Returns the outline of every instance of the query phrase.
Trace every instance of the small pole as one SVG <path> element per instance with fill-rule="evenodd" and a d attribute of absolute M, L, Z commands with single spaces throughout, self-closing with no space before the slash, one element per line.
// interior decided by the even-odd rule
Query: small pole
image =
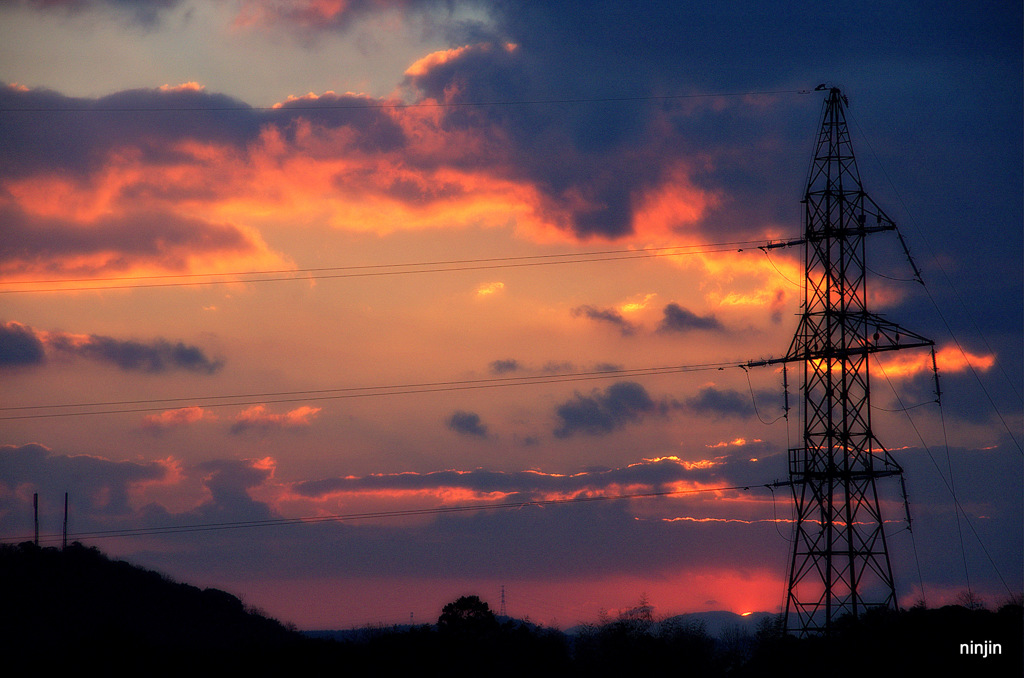
<path fill-rule="evenodd" d="M 34 543 L 37 547 L 39 543 L 39 530 L 38 507 L 38 493 L 34 493 L 34 501 L 33 499 L 34 507 Z"/>
<path fill-rule="evenodd" d="M 64 511 L 63 534 L 62 549 L 66 551 L 67 545 L 68 523 L 68 492 L 65 492 L 64 503 Z"/>

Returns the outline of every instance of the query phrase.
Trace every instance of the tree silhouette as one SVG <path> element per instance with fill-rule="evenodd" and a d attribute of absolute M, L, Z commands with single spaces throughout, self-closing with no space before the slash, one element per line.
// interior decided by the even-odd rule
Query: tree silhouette
<path fill-rule="evenodd" d="M 489 608 L 488 604 L 475 595 L 463 596 L 444 606 L 438 620 L 437 626 L 440 631 L 464 634 L 475 634 L 484 633 L 493 630 L 497 627 L 497 621 L 495 616 Z"/>

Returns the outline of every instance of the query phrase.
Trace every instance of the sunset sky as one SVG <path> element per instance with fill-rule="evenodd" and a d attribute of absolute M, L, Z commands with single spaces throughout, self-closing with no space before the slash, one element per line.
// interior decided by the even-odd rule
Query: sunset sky
<path fill-rule="evenodd" d="M 935 341 L 942 396 L 938 406 L 928 350 L 881 354 L 872 364 L 873 424 L 878 437 L 905 469 L 914 529 L 909 533 L 898 482 L 880 482 L 899 600 L 942 605 L 969 588 L 993 607 L 1022 589 L 1022 391 L 1024 268 L 1022 188 L 1022 10 L 1020 2 L 873 2 L 857 8 L 820 3 L 546 2 L 481 0 L 20 0 L 0 6 L 0 541 L 31 539 L 33 493 L 39 493 L 42 539 L 59 546 L 65 492 L 69 493 L 71 538 L 189 583 L 225 589 L 279 619 L 306 629 L 435 620 L 444 603 L 474 593 L 498 609 L 503 585 L 509 614 L 564 627 L 649 600 L 658 615 L 711 610 L 781 610 L 793 516 L 790 491 L 763 485 L 787 478 L 787 449 L 801 441 L 796 408 L 785 419 L 782 369 L 736 367 L 787 352 L 804 294 L 802 248 L 759 249 L 768 241 L 800 238 L 802 197 L 827 83 L 849 95 L 848 121 L 865 189 L 894 221 L 926 285 L 918 284 L 896 233 L 874 234 L 868 241 L 871 310 Z M 568 502 L 679 491 L 671 496 Z M 793 408 L 799 381 L 792 370 L 787 379 Z"/>

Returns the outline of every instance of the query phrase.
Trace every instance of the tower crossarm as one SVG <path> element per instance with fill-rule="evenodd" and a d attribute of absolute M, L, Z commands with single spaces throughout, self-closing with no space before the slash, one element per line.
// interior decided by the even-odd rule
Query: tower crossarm
<path fill-rule="evenodd" d="M 845 360 L 855 357 L 882 352 L 935 346 L 933 341 L 873 314 L 859 314 L 863 322 L 873 332 L 852 346 L 845 347 L 826 344 L 817 345 L 813 342 L 799 342 L 794 340 L 786 356 L 754 360 L 738 365 L 746 368 L 815 360 Z M 815 326 L 806 317 L 801 319 L 800 327 Z M 807 336 L 799 331 L 796 337 Z"/>
<path fill-rule="evenodd" d="M 804 238 L 782 241 L 771 241 L 758 248 L 762 250 L 776 249 L 806 244 L 808 241 L 815 242 L 828 238 L 837 238 L 871 234 L 881 232 L 898 230 L 896 225 L 890 221 L 882 221 L 878 225 L 868 226 L 861 224 L 851 228 L 833 228 L 827 235 L 823 233 L 816 233 Z"/>

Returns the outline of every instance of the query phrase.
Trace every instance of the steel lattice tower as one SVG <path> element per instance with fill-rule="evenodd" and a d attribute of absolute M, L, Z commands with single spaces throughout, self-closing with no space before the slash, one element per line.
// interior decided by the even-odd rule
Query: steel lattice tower
<path fill-rule="evenodd" d="M 868 608 L 898 606 L 876 485 L 878 479 L 902 474 L 902 468 L 875 438 L 871 425 L 869 358 L 871 353 L 930 345 L 934 343 L 867 311 L 865 236 L 897 227 L 863 190 L 845 118 L 846 97 L 836 88 L 830 88 L 823 109 L 822 120 L 804 199 L 805 238 L 787 245 L 804 244 L 806 290 L 799 325 L 785 358 L 768 362 L 801 363 L 803 372 L 801 413 L 803 422 L 802 446 L 789 450 L 789 481 L 795 501 L 796 522 L 786 599 L 785 628 L 796 635 L 828 634 L 841 616 L 860 614 Z"/>

